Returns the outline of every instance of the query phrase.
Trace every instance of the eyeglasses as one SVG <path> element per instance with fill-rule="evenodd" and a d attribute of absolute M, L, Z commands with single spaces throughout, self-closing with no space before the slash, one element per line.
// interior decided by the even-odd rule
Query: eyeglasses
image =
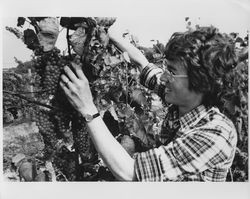
<path fill-rule="evenodd" d="M 172 73 L 172 72 L 167 69 L 167 67 L 165 67 L 163 74 L 162 74 L 160 79 L 161 79 L 162 82 L 164 82 L 168 81 L 170 83 L 174 82 L 176 78 L 186 78 L 189 76 L 185 75 L 176 75 Z"/>

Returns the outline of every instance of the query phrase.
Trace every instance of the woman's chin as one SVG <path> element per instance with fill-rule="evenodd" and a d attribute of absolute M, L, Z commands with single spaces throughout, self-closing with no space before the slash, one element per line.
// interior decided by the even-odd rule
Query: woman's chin
<path fill-rule="evenodd" d="M 163 103 L 167 104 L 171 104 L 175 102 L 172 100 L 171 99 L 169 96 L 165 95 L 163 101 Z"/>

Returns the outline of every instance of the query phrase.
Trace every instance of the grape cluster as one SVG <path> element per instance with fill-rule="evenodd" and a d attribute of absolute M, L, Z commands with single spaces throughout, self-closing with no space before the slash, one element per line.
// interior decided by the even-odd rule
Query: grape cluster
<path fill-rule="evenodd" d="M 51 119 L 51 115 L 48 111 L 39 109 L 37 109 L 34 111 L 33 118 L 37 125 L 39 129 L 39 131 L 43 137 L 43 139 L 45 146 L 45 153 L 47 157 L 48 158 L 52 156 L 55 150 L 55 147 L 57 143 L 57 139 L 56 134 L 54 130 L 54 124 L 52 120 Z"/>
<path fill-rule="evenodd" d="M 35 59 L 35 71 L 40 77 L 39 87 L 44 91 L 42 95 L 38 96 L 38 100 L 52 107 L 51 111 L 40 107 L 35 111 L 35 120 L 45 143 L 45 153 L 47 157 L 53 157 L 55 166 L 66 175 L 69 180 L 74 180 L 77 172 L 79 176 L 78 164 L 90 163 L 95 158 L 96 152 L 93 147 L 86 126 L 85 121 L 71 105 L 59 85 L 60 77 L 63 72 L 63 69 L 65 65 L 71 66 L 71 62 L 81 65 L 86 77 L 93 82 L 98 76 L 104 65 L 103 57 L 108 47 L 109 39 L 106 30 L 102 27 L 99 26 L 92 29 L 91 34 L 88 35 L 88 41 L 84 43 L 84 54 L 80 57 L 74 54 L 67 56 L 60 55 L 60 50 L 54 48 L 48 52 L 44 52 L 42 47 L 39 47 L 34 50 Z M 58 149 L 58 140 L 63 140 L 65 144 L 69 140 L 73 141 L 73 151 L 62 150 L 63 146 Z M 113 23 L 114 19 L 106 19 L 99 22 L 106 27 Z M 78 160 L 80 156 L 81 161 Z"/>
<path fill-rule="evenodd" d="M 33 51 L 36 57 L 35 69 L 36 71 L 42 78 L 41 82 L 43 86 L 46 85 L 46 76 L 50 74 L 52 77 L 52 75 L 56 75 L 55 79 L 59 77 L 58 74 L 60 74 L 61 70 L 66 63 L 62 61 L 62 57 L 60 54 L 60 50 L 56 48 L 53 48 L 51 51 L 47 52 L 43 52 L 43 48 L 41 47 L 38 48 Z"/>
<path fill-rule="evenodd" d="M 55 48 L 49 52 L 43 52 L 42 48 L 35 49 L 36 61 L 35 70 L 40 76 L 40 88 L 45 91 L 41 96 L 39 96 L 40 101 L 44 101 L 52 107 L 57 108 L 55 109 L 45 111 L 42 107 L 35 111 L 35 120 L 41 134 L 42 134 L 45 144 L 45 157 L 53 157 L 55 166 L 62 171 L 71 180 L 75 178 L 73 172 L 68 170 L 78 170 L 74 167 L 78 160 L 77 155 L 73 155 L 70 161 L 68 155 L 72 153 L 80 155 L 82 162 L 88 161 L 90 156 L 89 147 L 90 149 L 90 142 L 85 123 L 83 120 L 73 108 L 70 104 L 61 88 L 59 86 L 60 77 L 63 72 L 64 65 L 70 66 L 71 60 L 77 64 L 81 64 L 80 58 L 75 56 L 73 60 L 68 57 L 60 55 L 60 51 Z M 56 148 L 58 140 L 63 140 L 64 143 L 70 143 L 73 139 L 73 147 L 75 152 L 67 152 L 63 151 L 61 146 Z M 72 163 L 74 165 L 67 165 Z"/>
<path fill-rule="evenodd" d="M 79 154 L 82 159 L 82 160 L 86 160 L 90 158 L 87 156 L 91 155 L 87 153 L 89 153 L 90 142 L 90 138 L 88 132 L 87 134 L 87 129 L 84 121 L 83 118 L 79 117 L 80 116 L 75 115 L 75 119 L 72 120 L 72 130 L 74 142 L 74 145 L 76 150 Z"/>
<path fill-rule="evenodd" d="M 55 122 L 57 127 L 58 133 L 57 133 L 58 135 L 63 137 L 65 140 L 69 139 L 72 135 L 71 128 L 70 124 L 71 124 L 70 118 L 65 115 L 64 113 L 60 112 L 58 112 L 55 116 Z"/>
<path fill-rule="evenodd" d="M 60 66 L 56 65 L 51 65 L 51 64 L 49 61 L 46 66 L 44 76 L 45 76 L 43 84 L 44 88 L 48 90 L 48 94 L 55 94 L 55 93 L 57 89 L 59 78 L 60 78 L 61 70 Z"/>

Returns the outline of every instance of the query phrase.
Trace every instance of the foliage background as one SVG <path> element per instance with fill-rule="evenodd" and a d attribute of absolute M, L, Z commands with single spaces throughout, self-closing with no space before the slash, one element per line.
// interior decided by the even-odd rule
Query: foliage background
<path fill-rule="evenodd" d="M 138 71 L 137 67 L 131 63 L 125 56 L 111 46 L 108 55 L 102 54 L 105 66 L 97 75 L 95 71 L 85 71 L 92 85 L 92 90 L 95 94 L 95 101 L 107 125 L 112 133 L 131 155 L 135 152 L 143 151 L 156 146 L 160 127 L 160 122 L 164 116 L 164 112 L 156 96 L 148 90 L 144 88 L 139 84 Z M 225 100 L 225 106 L 224 111 L 232 120 L 237 128 L 239 141 L 234 163 L 232 167 L 232 171 L 226 180 L 231 181 L 233 176 L 233 181 L 248 181 L 248 98 L 248 60 L 245 54 L 245 50 L 248 45 L 248 37 L 241 38 L 237 33 L 231 33 L 230 35 L 235 42 L 239 58 L 239 62 L 233 73 L 229 75 L 232 83 L 229 94 Z M 32 60 L 24 63 L 16 59 L 18 67 L 14 69 L 5 70 L 3 74 L 4 98 L 3 104 L 4 108 L 3 116 L 5 125 L 20 123 L 27 121 L 33 121 L 32 115 L 34 109 L 38 104 L 31 99 L 35 99 L 41 102 L 44 98 L 40 98 L 35 91 L 39 91 L 39 76 L 29 74 L 35 72 L 36 56 Z M 86 177 L 81 180 L 87 181 L 92 180 L 96 181 L 105 180 L 109 181 L 114 180 L 112 176 L 105 166 L 91 162 L 92 172 L 90 176 L 86 170 L 83 172 Z M 161 67 L 164 45 L 158 41 L 152 48 L 147 48 L 138 46 L 145 54 L 149 61 Z M 20 136 L 16 145 L 22 146 L 22 152 L 29 156 L 39 156 L 41 152 L 41 147 L 32 151 L 32 147 L 28 147 L 28 151 L 23 148 L 29 144 L 24 142 L 30 139 L 32 143 L 32 138 L 26 139 Z M 10 160 L 13 155 L 19 151 L 11 148 L 7 144 L 4 155 L 4 170 L 10 166 Z M 62 173 L 63 178 L 58 177 L 58 181 L 67 179 L 71 174 L 56 168 L 58 175 Z M 133 35 L 128 35 L 130 40 L 134 45 L 138 45 Z M 191 23 L 187 17 L 187 28 L 191 29 Z M 30 93 L 30 86 L 33 84 L 35 92 Z M 43 143 L 37 134 L 38 145 Z M 55 167 L 60 167 L 56 164 Z M 17 33 L 17 31 L 12 32 Z"/>

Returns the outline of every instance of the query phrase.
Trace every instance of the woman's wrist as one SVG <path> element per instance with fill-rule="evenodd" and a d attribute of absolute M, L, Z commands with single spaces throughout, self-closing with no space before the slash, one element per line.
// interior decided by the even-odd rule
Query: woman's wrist
<path fill-rule="evenodd" d="M 96 106 L 94 105 L 96 104 L 93 104 L 85 108 L 83 108 L 79 111 L 83 117 L 88 114 L 89 115 L 93 115 L 99 112 L 98 111 L 98 110 Z"/>

